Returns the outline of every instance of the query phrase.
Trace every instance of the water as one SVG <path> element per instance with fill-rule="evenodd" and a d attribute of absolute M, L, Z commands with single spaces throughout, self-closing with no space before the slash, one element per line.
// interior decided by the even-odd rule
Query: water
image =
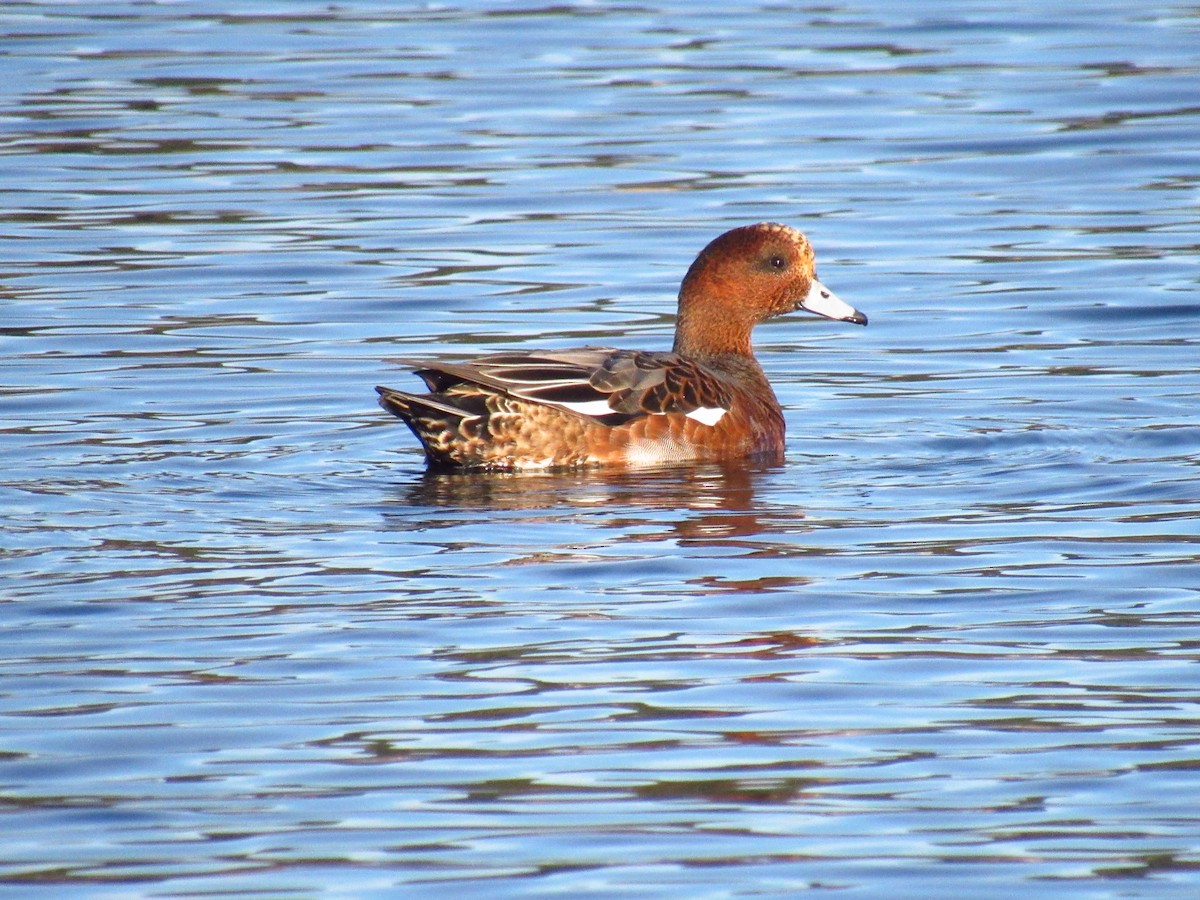
<path fill-rule="evenodd" d="M 1188 5 L 1106 2 L 1078 10 L 1023 3 L 770 5 L 718 11 L 666 0 L 654 4 L 507 5 L 22 3 L 0 12 L 3 220 L 0 265 L 3 647 L 0 693 L 0 886 L 38 896 L 785 896 L 1193 897 L 1200 889 L 1200 648 L 1200 423 L 1197 419 L 1200 16 Z M 866 330 L 798 317 L 761 327 L 757 346 L 789 416 L 787 465 L 616 474 L 426 477 L 414 439 L 374 405 L 373 384 L 415 384 L 392 358 L 603 342 L 652 349 L 669 346 L 675 288 L 694 252 L 727 227 L 766 218 L 803 227 L 816 247 L 822 280 L 872 318 Z"/>

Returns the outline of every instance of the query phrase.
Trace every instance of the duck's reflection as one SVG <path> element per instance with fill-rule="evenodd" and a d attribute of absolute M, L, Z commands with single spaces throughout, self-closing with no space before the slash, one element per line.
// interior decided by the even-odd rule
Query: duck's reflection
<path fill-rule="evenodd" d="M 780 466 L 752 466 L 744 463 L 736 466 L 713 465 L 654 469 L 521 473 L 471 473 L 430 471 L 400 490 L 396 501 L 406 509 L 402 517 L 411 528 L 414 507 L 456 513 L 439 524 L 449 526 L 462 521 L 462 514 L 501 513 L 544 510 L 557 515 L 605 517 L 603 524 L 626 531 L 625 540 L 660 539 L 665 536 L 660 528 L 649 534 L 638 528 L 653 522 L 664 524 L 675 539 L 706 541 L 756 537 L 768 531 L 778 531 L 781 518 L 794 524 L 805 516 L 802 510 L 789 504 L 758 502 L 760 488 L 786 471 Z M 787 495 L 780 484 L 766 494 Z M 504 529 L 505 516 L 497 517 L 497 529 Z M 436 516 L 422 524 L 436 528 Z"/>

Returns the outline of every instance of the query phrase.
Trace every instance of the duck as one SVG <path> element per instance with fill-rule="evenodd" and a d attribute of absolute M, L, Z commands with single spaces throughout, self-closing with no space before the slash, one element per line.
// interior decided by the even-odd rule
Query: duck
<path fill-rule="evenodd" d="M 752 349 L 752 330 L 761 321 L 801 310 L 831 320 L 866 326 L 869 318 L 838 297 L 817 278 L 812 244 L 800 230 L 776 222 L 761 222 L 727 230 L 705 246 L 688 269 L 680 285 L 673 347 L 669 352 L 598 347 L 501 352 L 463 361 L 399 360 L 423 380 L 428 392 L 418 393 L 381 386 L 376 388 L 382 408 L 401 419 L 420 442 L 430 469 L 502 471 L 720 463 L 753 460 L 772 465 L 784 461 L 785 421 L 780 403 Z"/>

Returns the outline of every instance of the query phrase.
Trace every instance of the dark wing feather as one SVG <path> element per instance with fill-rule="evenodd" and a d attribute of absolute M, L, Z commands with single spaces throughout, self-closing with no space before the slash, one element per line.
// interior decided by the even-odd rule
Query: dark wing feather
<path fill-rule="evenodd" d="M 448 396 L 479 387 L 508 396 L 552 406 L 615 424 L 639 415 L 685 414 L 712 425 L 730 408 L 731 394 L 722 379 L 695 363 L 672 353 L 656 353 L 598 348 L 586 348 L 574 350 L 501 353 L 459 363 L 433 363 L 408 360 L 432 392 Z"/>
<path fill-rule="evenodd" d="M 618 412 L 656 414 L 681 413 L 705 420 L 702 410 L 709 410 L 714 421 L 731 406 L 730 391 L 722 380 L 698 364 L 672 353 L 649 353 L 634 351 L 622 351 L 612 355 L 592 377 L 591 382 L 596 389 L 609 393 L 609 404 Z"/>

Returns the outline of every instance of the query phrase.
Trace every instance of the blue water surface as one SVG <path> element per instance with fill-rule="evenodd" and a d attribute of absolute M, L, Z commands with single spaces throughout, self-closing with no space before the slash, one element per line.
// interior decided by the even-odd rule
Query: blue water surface
<path fill-rule="evenodd" d="M 1196 897 L 1200 892 L 1200 419 L 1200 54 L 1200 12 L 1184 4 L 983 2 L 705 5 L 688 3 L 34 3 L 0 9 L 0 518 L 0 892 L 33 896 L 163 897 L 526 896 Z M 763 325 L 756 346 L 788 415 L 787 464 L 530 475 L 427 475 L 412 435 L 374 405 L 373 384 L 417 385 L 397 358 L 587 344 L 668 348 L 678 281 L 698 249 L 726 228 L 766 219 L 802 227 L 815 245 L 822 280 L 872 319 L 865 331 L 801 315 Z"/>

